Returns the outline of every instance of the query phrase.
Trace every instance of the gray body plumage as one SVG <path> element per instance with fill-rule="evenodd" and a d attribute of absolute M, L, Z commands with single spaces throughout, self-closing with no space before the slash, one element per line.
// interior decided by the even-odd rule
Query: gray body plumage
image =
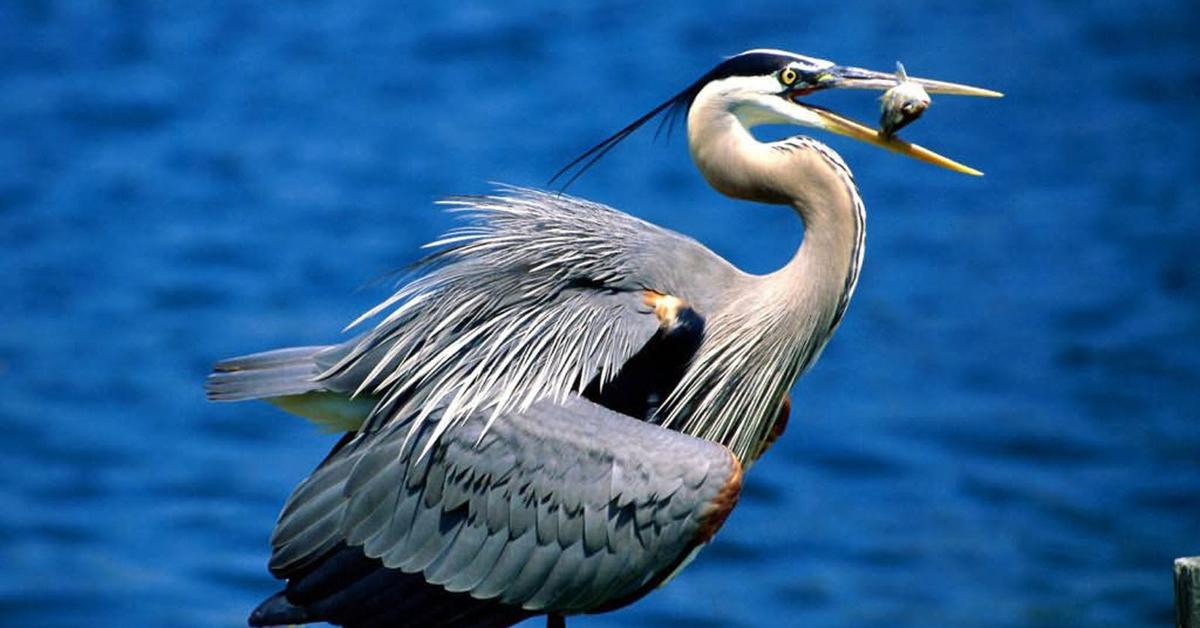
<path fill-rule="evenodd" d="M 880 74 L 779 51 L 755 50 L 730 58 L 679 94 L 574 161 L 585 167 L 654 115 L 687 109 L 689 150 L 710 185 L 731 197 L 790 207 L 804 223 L 804 240 L 788 264 L 772 274 L 754 275 L 740 271 L 696 241 L 603 205 L 561 194 L 506 186 L 492 195 L 456 197 L 446 201 L 466 222 L 437 242 L 398 291 L 350 326 L 371 326 L 340 345 L 277 350 L 220 362 L 206 383 L 212 400 L 264 399 L 347 434 L 332 453 L 290 496 L 272 536 L 271 572 L 289 584 L 251 615 L 255 626 L 323 620 L 345 625 L 508 625 L 530 615 L 598 612 L 627 604 L 668 579 L 714 533 L 737 501 L 742 473 L 780 432 L 793 382 L 817 359 L 846 311 L 860 273 L 865 237 L 865 213 L 847 165 L 829 147 L 802 136 L 763 144 L 748 132 L 754 125 L 779 122 L 828 128 L 939 164 L 974 172 L 924 149 L 877 137 L 830 111 L 797 105 L 796 97 L 834 85 L 878 87 Z M 937 90 L 984 90 L 914 78 Z"/>
<path fill-rule="evenodd" d="M 357 434 L 292 493 L 272 536 L 272 573 L 301 584 L 306 571 L 343 545 L 354 546 L 386 568 L 419 575 L 430 585 L 527 611 L 573 613 L 618 606 L 663 580 L 709 537 L 733 505 L 740 485 L 741 461 L 721 445 L 624 416 L 581 397 L 586 388 L 601 389 L 665 327 L 644 299 L 648 290 L 677 295 L 697 310 L 719 310 L 721 297 L 749 278 L 695 241 L 603 206 L 563 195 L 513 188 L 495 196 L 454 199 L 470 223 L 449 235 L 417 270 L 418 276 L 381 306 L 395 308 L 370 330 L 340 345 L 279 350 L 221 362 L 207 383 L 211 399 L 268 398 L 285 409 Z M 276 618 L 309 617 L 276 612 Z M 336 614 L 316 618 L 342 622 Z"/>
<path fill-rule="evenodd" d="M 285 409 L 358 433 L 293 492 L 273 534 L 272 573 L 301 583 L 305 570 L 341 545 L 356 546 L 387 569 L 419 574 L 430 585 L 529 612 L 575 613 L 609 607 L 661 581 L 708 538 L 698 532 L 707 516 L 719 524 L 734 502 L 713 503 L 723 489 L 735 498 L 742 468 L 760 454 L 792 382 L 816 356 L 835 327 L 856 250 L 852 245 L 817 317 L 791 315 L 813 309 L 810 301 L 780 299 L 826 252 L 811 230 L 792 262 L 773 275 L 757 276 L 741 272 L 695 241 L 601 205 L 558 194 L 509 187 L 498 195 L 452 199 L 470 223 L 448 235 L 397 294 L 366 315 L 382 317 L 372 329 L 341 345 L 283 350 L 222 362 L 207 384 L 214 400 L 268 397 Z M 703 333 L 657 417 L 671 430 L 621 415 L 580 396 L 588 389 L 603 389 L 652 339 L 670 329 L 645 302 L 647 292 L 673 295 L 704 320 Z M 835 169 L 814 144 L 791 142 L 789 153 L 807 149 Z"/>

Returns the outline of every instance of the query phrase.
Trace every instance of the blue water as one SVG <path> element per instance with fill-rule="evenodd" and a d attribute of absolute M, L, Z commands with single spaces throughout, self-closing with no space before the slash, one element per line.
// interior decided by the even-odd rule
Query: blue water
<path fill-rule="evenodd" d="M 741 504 L 711 547 L 674 583 L 625 611 L 575 621 L 576 626 L 1066 626 L 1161 626 L 1171 622 L 1171 559 L 1200 552 L 1200 139 L 1195 126 L 1200 80 L 1200 6 L 1195 3 L 727 2 L 572 4 L 554 1 L 404 8 L 390 2 L 27 2 L 0 6 L 0 612 L 0 624 L 16 626 L 235 626 L 276 584 L 265 571 L 268 534 L 283 498 L 329 448 L 333 438 L 262 404 L 209 405 L 200 384 L 213 360 L 254 350 L 335 340 L 338 329 L 387 292 L 374 279 L 417 258 L 417 247 L 451 224 L 431 203 L 444 194 L 487 191 L 490 181 L 537 185 L 584 147 L 686 85 L 725 54 L 770 45 L 882 70 L 902 59 L 913 74 L 975 83 L 1007 92 L 1001 102 L 943 97 L 905 135 L 988 172 L 982 180 L 959 176 L 837 137 L 824 137 L 854 168 L 869 214 L 867 265 L 847 319 L 817 367 L 796 386 L 791 430 L 750 475 Z M 572 190 L 692 235 L 750 271 L 764 272 L 784 263 L 801 234 L 791 212 L 721 199 L 693 170 L 679 136 L 654 143 L 648 135 L 628 141 Z M 817 100 L 873 121 L 873 94 L 854 91 Z"/>

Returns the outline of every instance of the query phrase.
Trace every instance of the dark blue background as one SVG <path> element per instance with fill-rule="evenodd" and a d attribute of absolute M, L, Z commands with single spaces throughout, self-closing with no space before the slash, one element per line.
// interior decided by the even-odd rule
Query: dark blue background
<path fill-rule="evenodd" d="M 431 203 L 442 194 L 488 191 L 490 181 L 537 185 L 580 150 L 698 77 L 723 55 L 767 45 L 885 70 L 901 59 L 913 74 L 980 84 L 1009 94 L 1000 101 L 942 97 L 905 135 L 988 172 L 982 180 L 962 176 L 823 134 L 854 168 L 869 214 L 867 265 L 847 319 L 819 365 L 797 385 L 791 431 L 749 477 L 741 505 L 712 546 L 677 581 L 626 611 L 576 621 L 579 626 L 669 625 L 1108 626 L 1164 625 L 1170 622 L 1172 557 L 1200 553 L 1200 186 L 1198 5 L 1193 2 L 717 2 L 574 4 L 558 1 L 406 7 L 394 2 L 63 2 L 6 2 L 0 14 L 0 624 L 18 626 L 235 626 L 276 585 L 265 571 L 267 536 L 281 501 L 331 445 L 332 438 L 263 404 L 209 405 L 200 382 L 215 358 L 281 346 L 333 341 L 341 327 L 388 291 L 370 280 L 404 264 L 450 223 Z M 692 235 L 750 271 L 765 272 L 784 263 L 801 236 L 794 214 L 721 199 L 694 171 L 681 138 L 653 143 L 648 133 L 623 145 L 572 190 Z M 816 99 L 873 122 L 874 94 L 855 91 Z"/>

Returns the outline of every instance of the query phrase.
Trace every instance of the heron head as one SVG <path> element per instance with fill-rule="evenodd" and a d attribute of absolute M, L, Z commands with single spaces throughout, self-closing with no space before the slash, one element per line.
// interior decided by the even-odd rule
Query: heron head
<path fill-rule="evenodd" d="M 885 91 L 899 84 L 896 74 L 840 65 L 830 61 L 772 49 L 754 49 L 727 58 L 682 91 L 581 155 L 558 172 L 551 181 L 576 168 L 567 185 L 622 140 L 647 122 L 662 114 L 664 127 L 696 106 L 723 106 L 748 128 L 764 124 L 781 124 L 816 128 L 855 139 L 961 173 L 977 175 L 981 172 L 922 147 L 884 133 L 823 107 L 808 102 L 807 97 L 816 92 L 829 89 L 864 89 Z M 906 76 L 907 81 L 920 85 L 928 93 L 991 97 L 1001 97 L 1001 93 L 968 85 Z"/>
<path fill-rule="evenodd" d="M 676 98 L 687 98 L 687 106 L 718 106 L 727 108 L 747 129 L 762 124 L 779 124 L 811 127 L 849 137 L 961 173 L 976 175 L 980 172 L 929 150 L 889 135 L 823 107 L 807 102 L 806 98 L 815 92 L 831 89 L 868 89 L 884 91 L 898 86 L 897 74 L 839 65 L 827 60 L 804 56 L 780 50 L 755 49 L 727 58 Z M 928 93 L 999 97 L 1001 93 L 967 85 L 905 76 L 907 81 L 920 85 Z"/>

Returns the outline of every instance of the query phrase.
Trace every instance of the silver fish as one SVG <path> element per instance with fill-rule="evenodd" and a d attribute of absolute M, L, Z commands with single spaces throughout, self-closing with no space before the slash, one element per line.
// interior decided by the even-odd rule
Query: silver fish
<path fill-rule="evenodd" d="M 931 102 L 930 96 L 920 84 L 909 80 L 904 67 L 901 63 L 897 61 L 897 70 L 896 75 L 897 85 L 886 91 L 881 98 L 880 136 L 887 138 L 892 136 L 901 129 L 920 117 L 929 106 Z"/>

